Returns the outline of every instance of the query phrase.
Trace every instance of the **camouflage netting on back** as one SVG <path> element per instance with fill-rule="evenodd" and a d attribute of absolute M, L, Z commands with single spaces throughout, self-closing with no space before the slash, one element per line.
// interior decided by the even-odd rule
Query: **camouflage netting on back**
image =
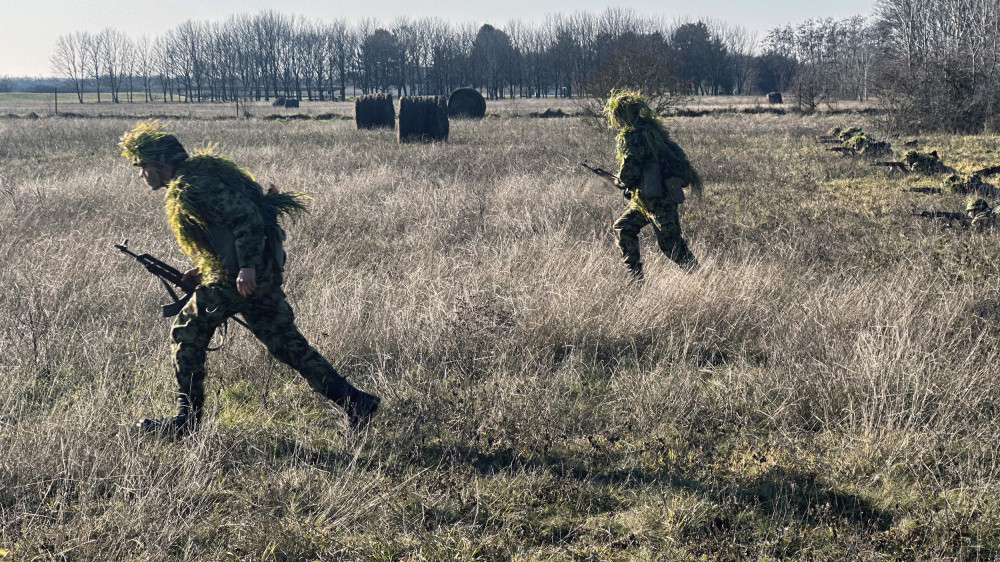
<path fill-rule="evenodd" d="M 955 173 L 954 169 L 947 166 L 941 161 L 936 151 L 925 153 L 910 150 L 904 154 L 904 160 L 912 171 L 918 172 L 931 175 L 945 173 Z"/>
<path fill-rule="evenodd" d="M 209 279 L 218 279 L 222 273 L 218 258 L 213 252 L 209 240 L 206 222 L 200 213 L 200 209 L 209 209 L 221 204 L 221 199 L 235 195 L 246 197 L 256 205 L 266 223 L 277 220 L 280 216 L 296 217 L 307 211 L 303 201 L 307 196 L 300 192 L 279 192 L 271 189 L 266 193 L 250 174 L 225 157 L 213 154 L 211 146 L 197 153 L 182 164 L 169 184 L 165 197 L 166 211 L 169 224 L 183 250 Z"/>
<path fill-rule="evenodd" d="M 1000 198 L 1000 189 L 982 179 L 981 175 L 975 174 L 965 177 L 956 173 L 948 177 L 946 181 L 953 192 L 963 194 L 976 194 L 995 199 Z"/>
<path fill-rule="evenodd" d="M 851 127 L 843 130 L 838 127 L 831 130 L 831 135 L 839 138 L 843 141 L 842 146 L 868 157 L 875 158 L 890 156 L 892 155 L 892 151 L 890 143 L 877 140 L 857 127 Z"/>

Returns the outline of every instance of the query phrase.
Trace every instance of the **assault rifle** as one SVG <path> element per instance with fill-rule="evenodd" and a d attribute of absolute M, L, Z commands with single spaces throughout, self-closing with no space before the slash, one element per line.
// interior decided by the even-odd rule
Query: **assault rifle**
<path fill-rule="evenodd" d="M 163 317 L 169 317 L 176 316 L 190 299 L 197 285 L 195 279 L 183 279 L 182 272 L 147 253 L 137 255 L 128 249 L 128 238 L 120 244 L 116 244 L 115 248 L 136 260 L 151 273 L 159 279 L 173 300 L 173 302 L 161 306 Z M 179 297 L 173 288 L 171 284 L 181 289 L 185 294 Z"/>
<path fill-rule="evenodd" d="M 136 260 L 151 273 L 159 279 L 174 301 L 160 306 L 164 317 L 177 316 L 190 299 L 198 285 L 197 281 L 191 278 L 183 279 L 183 273 L 162 261 L 147 253 L 137 255 L 128 249 L 128 238 L 120 244 L 116 244 L 115 248 Z M 246 322 L 232 315 L 230 318 L 250 330 Z M 228 334 L 228 323 L 223 323 L 222 328 L 224 341 Z M 172 284 L 180 288 L 185 294 L 179 297 L 170 284 Z M 215 351 L 221 348 L 222 344 L 216 347 L 209 347 L 207 351 Z"/>
<path fill-rule="evenodd" d="M 617 176 L 600 167 L 595 168 L 590 166 L 585 162 L 581 162 L 580 165 L 589 170 L 599 176 L 603 177 L 612 181 L 618 180 Z"/>
<path fill-rule="evenodd" d="M 843 156 L 853 156 L 857 154 L 857 151 L 853 148 L 840 146 L 836 146 L 828 149 L 827 150 L 840 153 Z"/>
<path fill-rule="evenodd" d="M 919 212 L 915 210 L 911 212 L 911 216 L 918 216 L 928 218 L 938 218 L 947 220 L 949 224 L 953 221 L 958 221 L 964 224 L 970 219 L 965 213 L 959 212 L 935 211 L 924 210 Z"/>
<path fill-rule="evenodd" d="M 942 188 L 936 187 L 913 187 L 902 190 L 908 192 L 927 194 L 942 194 Z"/>

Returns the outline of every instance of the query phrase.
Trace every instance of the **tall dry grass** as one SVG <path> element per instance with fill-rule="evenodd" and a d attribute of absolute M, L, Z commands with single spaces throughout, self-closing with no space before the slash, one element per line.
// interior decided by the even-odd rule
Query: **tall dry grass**
<path fill-rule="evenodd" d="M 995 238 L 909 217 L 914 207 L 960 210 L 961 198 L 904 193 L 900 188 L 927 180 L 891 178 L 870 166 L 826 152 L 812 139 L 835 125 L 868 124 L 858 116 L 721 115 L 669 120 L 668 125 L 706 179 L 707 196 L 684 205 L 681 224 L 704 267 L 687 276 L 642 239 L 648 280 L 631 286 L 617 261 L 610 225 L 622 204 L 617 192 L 581 170 L 580 159 L 611 166 L 612 134 L 585 118 L 533 119 L 513 105 L 482 121 L 454 121 L 448 143 L 399 146 L 387 131 L 355 131 L 350 121 L 177 118 L 166 122 L 189 147 L 214 141 L 265 184 L 311 193 L 311 215 L 289 227 L 287 289 L 302 332 L 354 382 L 385 397 L 371 430 L 353 436 L 339 413 L 235 325 L 210 361 L 208 420 L 200 434 L 179 443 L 139 436 L 131 427 L 137 418 L 171 411 L 168 322 L 157 315 L 163 289 L 111 246 L 121 240 L 176 264 L 184 264 L 162 217 L 162 203 L 117 154 L 115 143 L 134 118 L 0 119 L 0 310 L 5 320 L 0 335 L 0 550 L 13 559 L 367 560 L 540 559 L 993 558 L 997 551 L 997 319 Z M 996 138 L 921 138 L 925 146 L 950 147 L 967 162 L 996 144 Z"/>

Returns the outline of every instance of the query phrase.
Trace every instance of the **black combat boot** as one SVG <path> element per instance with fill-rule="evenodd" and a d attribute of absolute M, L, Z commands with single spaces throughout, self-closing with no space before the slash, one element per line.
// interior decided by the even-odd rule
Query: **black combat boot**
<path fill-rule="evenodd" d="M 333 372 L 317 384 L 313 384 L 313 388 L 338 405 L 343 408 L 348 417 L 352 429 L 360 430 L 367 425 L 377 410 L 381 401 L 379 397 L 357 389 L 344 378 Z"/>
<path fill-rule="evenodd" d="M 356 389 L 355 388 L 350 397 L 341 403 L 348 417 L 350 425 L 354 430 L 361 430 L 368 424 L 380 405 L 381 399 L 377 396 Z"/>
<path fill-rule="evenodd" d="M 626 265 L 631 277 L 631 281 L 642 281 L 644 278 L 643 268 L 643 264 L 640 262 L 633 265 Z"/>
<path fill-rule="evenodd" d="M 203 398 L 194 400 L 187 394 L 180 394 L 177 399 L 178 405 L 178 411 L 175 416 L 164 418 L 146 418 L 139 421 L 137 425 L 142 431 L 169 437 L 181 437 L 197 431 L 200 423 L 203 402 Z"/>

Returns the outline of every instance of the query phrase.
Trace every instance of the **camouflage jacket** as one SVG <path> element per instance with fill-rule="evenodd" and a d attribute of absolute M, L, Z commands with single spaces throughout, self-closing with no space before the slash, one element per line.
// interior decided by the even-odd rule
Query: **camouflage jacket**
<path fill-rule="evenodd" d="M 663 178 L 680 177 L 681 184 L 686 186 L 693 171 L 685 154 L 679 146 L 668 138 L 666 139 L 664 153 L 656 153 L 647 140 L 648 130 L 652 125 L 640 119 L 634 128 L 625 131 L 623 140 L 619 139 L 618 154 L 621 163 L 618 174 L 618 186 L 632 193 L 632 198 L 636 197 L 636 188 L 641 185 L 646 164 L 652 161 L 658 161 L 662 168 L 661 174 Z"/>
<path fill-rule="evenodd" d="M 284 261 L 274 263 L 265 256 L 268 238 L 275 229 L 280 231 L 274 215 L 268 216 L 266 205 L 261 205 L 265 195 L 260 185 L 248 174 L 223 157 L 208 155 L 192 157 L 177 169 L 165 195 L 167 217 L 181 247 L 201 269 L 204 278 L 209 282 L 235 279 L 239 269 L 252 267 L 258 270 L 273 264 L 280 268 Z"/>

